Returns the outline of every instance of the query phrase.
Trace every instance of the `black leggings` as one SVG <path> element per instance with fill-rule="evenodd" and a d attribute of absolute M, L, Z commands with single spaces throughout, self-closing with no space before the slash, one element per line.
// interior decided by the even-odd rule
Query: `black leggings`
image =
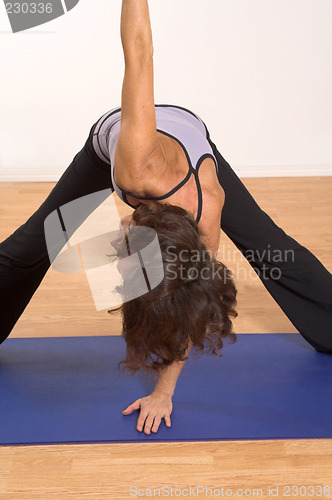
<path fill-rule="evenodd" d="M 332 276 L 316 257 L 278 227 L 258 205 L 232 169 L 209 139 L 218 163 L 219 171 L 218 176 L 226 196 L 221 219 L 221 227 L 254 268 L 264 285 L 303 337 L 318 350 L 332 353 Z M 50 266 L 44 232 L 44 221 L 49 214 L 63 205 L 78 198 L 100 191 L 105 190 L 105 199 L 109 194 L 108 190 L 113 188 L 110 177 L 110 166 L 98 157 L 92 146 L 92 135 L 96 124 L 94 124 L 83 148 L 75 157 L 45 201 L 31 217 L 9 237 L 0 244 L 0 303 L 2 308 L 0 323 L 0 342 L 5 340 L 26 307 Z M 76 223 L 68 237 L 81 225 L 91 211 L 91 206 L 87 210 L 80 213 Z M 273 261 L 278 250 L 278 262 Z M 286 257 L 280 263 L 280 255 Z"/>

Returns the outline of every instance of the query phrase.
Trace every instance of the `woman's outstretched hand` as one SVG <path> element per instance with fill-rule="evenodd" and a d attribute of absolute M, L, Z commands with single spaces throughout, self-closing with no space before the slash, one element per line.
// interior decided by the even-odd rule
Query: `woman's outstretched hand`
<path fill-rule="evenodd" d="M 171 426 L 171 421 L 170 416 L 173 408 L 172 401 L 172 397 L 162 392 L 154 391 L 151 395 L 138 399 L 124 410 L 122 412 L 123 415 L 129 415 L 135 410 L 140 409 L 140 414 L 137 423 L 137 429 L 140 433 L 144 429 L 145 434 L 149 435 L 151 431 L 155 433 L 157 432 L 162 419 L 164 418 L 167 428 Z"/>

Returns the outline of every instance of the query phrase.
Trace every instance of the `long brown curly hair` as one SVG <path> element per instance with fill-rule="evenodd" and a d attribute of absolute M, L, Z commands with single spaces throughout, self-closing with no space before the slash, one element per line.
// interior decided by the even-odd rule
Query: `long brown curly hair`
<path fill-rule="evenodd" d="M 235 309 L 237 291 L 230 271 L 208 251 L 200 240 L 197 223 L 188 212 L 177 206 L 155 202 L 148 206 L 142 203 L 133 213 L 132 218 L 134 226 L 143 226 L 154 229 L 158 236 L 165 276 L 159 285 L 147 293 L 122 304 L 119 308 L 107 312 L 121 311 L 123 323 L 122 334 L 126 342 L 126 359 L 120 362 L 118 367 L 132 375 L 140 368 L 156 374 L 176 361 L 184 361 L 186 351 L 191 345 L 197 353 L 207 353 L 222 356 L 216 351 L 221 350 L 225 337 L 233 344 L 236 340 L 231 319 L 238 315 Z"/>

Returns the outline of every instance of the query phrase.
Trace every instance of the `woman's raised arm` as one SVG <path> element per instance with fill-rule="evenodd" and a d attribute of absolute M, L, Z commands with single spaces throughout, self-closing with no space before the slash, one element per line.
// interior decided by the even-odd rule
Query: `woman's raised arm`
<path fill-rule="evenodd" d="M 153 82 L 153 43 L 148 4 L 147 0 L 123 0 L 121 18 L 121 38 L 123 47 L 125 63 L 125 72 L 122 91 L 121 118 L 121 127 L 115 155 L 115 181 L 128 190 L 132 187 L 137 189 L 144 170 L 156 146 L 156 123 Z"/>

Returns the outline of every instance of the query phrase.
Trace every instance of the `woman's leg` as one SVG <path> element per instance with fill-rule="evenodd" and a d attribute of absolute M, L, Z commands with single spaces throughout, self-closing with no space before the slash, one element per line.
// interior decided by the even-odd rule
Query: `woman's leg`
<path fill-rule="evenodd" d="M 250 263 L 267 289 L 293 324 L 305 339 L 318 350 L 323 352 L 332 353 L 332 275 L 311 252 L 288 235 L 261 209 L 227 162 L 217 150 L 215 145 L 210 141 L 214 153 L 217 159 L 219 170 L 218 175 L 219 181 L 225 192 L 225 203 L 222 214 L 221 227 Z"/>
<path fill-rule="evenodd" d="M 110 173 L 110 166 L 99 158 L 92 147 L 92 136 L 95 125 L 91 129 L 89 136 L 83 148 L 75 157 L 45 201 L 35 213 L 20 227 L 10 236 L 0 244 L 0 302 L 1 306 L 0 329 L 0 343 L 5 340 L 26 307 L 50 266 L 50 261 L 46 245 L 44 230 L 44 222 L 47 216 L 55 210 L 74 200 L 90 194 L 105 190 L 105 199 L 109 194 L 109 189 L 113 190 Z M 68 239 L 96 207 L 90 206 L 76 214 L 73 228 L 67 233 Z M 97 199 L 102 203 L 103 199 L 102 195 Z"/>

